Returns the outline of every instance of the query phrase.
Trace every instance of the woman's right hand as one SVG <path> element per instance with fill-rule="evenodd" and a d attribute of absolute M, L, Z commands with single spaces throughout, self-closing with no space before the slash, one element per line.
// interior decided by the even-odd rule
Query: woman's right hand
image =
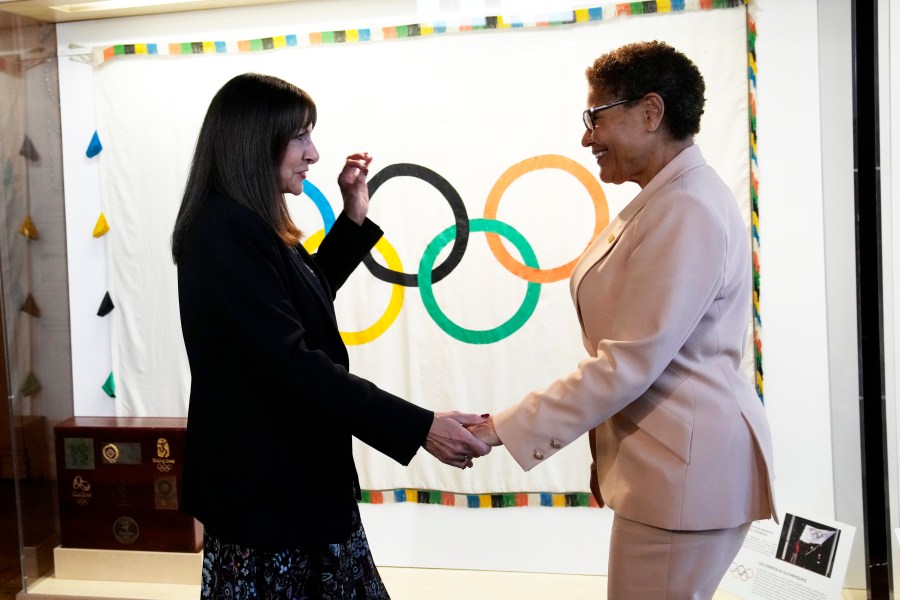
<path fill-rule="evenodd" d="M 345 213 L 354 222 L 361 225 L 367 216 L 369 205 L 369 199 L 367 179 L 369 165 L 372 159 L 367 152 L 353 154 L 347 157 L 344 167 L 338 177 L 338 183 L 342 195 Z"/>

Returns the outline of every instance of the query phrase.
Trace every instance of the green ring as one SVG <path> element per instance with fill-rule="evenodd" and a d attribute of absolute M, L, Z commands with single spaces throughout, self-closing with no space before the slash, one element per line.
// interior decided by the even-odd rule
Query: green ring
<path fill-rule="evenodd" d="M 474 344 L 488 344 L 502 340 L 518 330 L 531 317 L 538 303 L 541 284 L 529 281 L 523 303 L 512 317 L 497 327 L 486 330 L 476 330 L 464 328 L 450 320 L 439 308 L 433 293 L 431 275 L 433 266 L 441 250 L 455 238 L 456 225 L 451 225 L 432 240 L 428 245 L 419 264 L 418 275 L 419 290 L 426 310 L 438 326 L 446 333 L 462 342 Z M 511 226 L 501 221 L 490 219 L 473 219 L 469 221 L 470 232 L 489 232 L 503 236 L 513 244 L 519 252 L 524 264 L 535 269 L 539 268 L 537 257 L 525 237 Z"/>

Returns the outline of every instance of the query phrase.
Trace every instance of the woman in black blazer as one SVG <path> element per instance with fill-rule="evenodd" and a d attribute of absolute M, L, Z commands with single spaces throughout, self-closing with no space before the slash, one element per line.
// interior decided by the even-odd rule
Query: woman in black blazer
<path fill-rule="evenodd" d="M 340 337 L 333 305 L 335 293 L 383 234 L 368 218 L 368 154 L 351 154 L 338 178 L 345 208 L 313 258 L 305 250 L 285 204 L 284 193 L 301 194 L 307 169 L 320 158 L 310 136 L 316 121 L 316 106 L 304 91 L 278 78 L 248 73 L 228 81 L 213 98 L 203 123 L 172 238 L 173 257 L 177 265 L 181 324 L 192 375 L 182 506 L 205 525 L 202 598 L 388 598 L 369 551 L 357 508 L 360 489 L 352 454 L 352 435 L 406 466 L 421 445 L 443 462 L 463 469 L 491 450 L 463 427 L 484 422 L 481 416 L 456 413 L 433 413 L 392 395 L 349 372 L 347 351 Z"/>

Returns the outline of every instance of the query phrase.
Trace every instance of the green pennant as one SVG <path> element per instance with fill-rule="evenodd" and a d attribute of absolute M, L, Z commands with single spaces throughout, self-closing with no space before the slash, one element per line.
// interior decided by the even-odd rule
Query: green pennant
<path fill-rule="evenodd" d="M 114 376 L 111 371 L 108 377 L 102 387 L 103 390 L 109 397 L 114 398 L 116 397 Z"/>
<path fill-rule="evenodd" d="M 37 394 L 42 388 L 42 386 L 33 372 L 29 372 L 25 380 L 20 388 L 21 395 L 27 397 Z"/>

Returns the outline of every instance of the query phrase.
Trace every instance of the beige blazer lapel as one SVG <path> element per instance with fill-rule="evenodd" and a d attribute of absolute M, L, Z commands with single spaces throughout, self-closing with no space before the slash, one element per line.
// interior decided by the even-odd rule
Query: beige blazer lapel
<path fill-rule="evenodd" d="M 631 201 L 607 226 L 582 255 L 575 267 L 570 278 L 570 292 L 582 332 L 586 331 L 578 299 L 578 289 L 581 283 L 592 269 L 596 265 L 606 256 L 619 240 L 621 235 L 631 221 L 640 211 L 646 203 L 646 196 L 643 202 L 636 202 L 643 196 L 640 194 Z M 588 346 L 587 341 L 585 341 L 586 349 Z"/>
<path fill-rule="evenodd" d="M 583 279 L 593 266 L 600 262 L 618 241 L 622 233 L 630 221 L 643 207 L 646 202 L 636 203 L 641 196 L 640 194 L 629 203 L 607 226 L 589 246 L 581 256 L 573 270 L 570 280 L 570 292 L 574 301 L 577 297 L 577 289 Z"/>
<path fill-rule="evenodd" d="M 628 225 L 640 212 L 653 196 L 663 187 L 687 171 L 706 164 L 698 146 L 692 145 L 681 152 L 664 167 L 641 191 L 633 200 L 626 205 L 584 252 L 573 270 L 570 280 L 570 291 L 580 321 L 580 311 L 578 307 L 577 294 L 578 288 L 585 277 L 599 261 L 603 259 L 617 242 Z"/>

